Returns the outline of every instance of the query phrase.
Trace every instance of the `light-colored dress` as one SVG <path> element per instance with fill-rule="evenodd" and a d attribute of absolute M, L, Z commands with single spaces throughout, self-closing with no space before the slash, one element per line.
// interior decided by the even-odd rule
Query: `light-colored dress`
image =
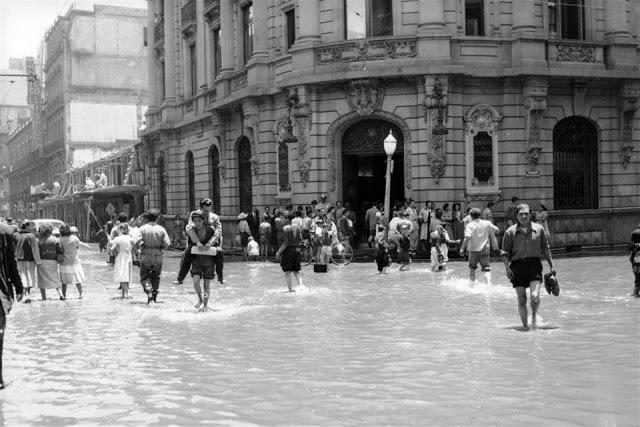
<path fill-rule="evenodd" d="M 117 247 L 118 254 L 115 259 L 114 266 L 114 282 L 118 283 L 125 282 L 131 282 L 132 266 L 132 251 L 133 245 L 131 236 L 127 234 L 117 236 L 113 239 L 112 244 Z"/>
<path fill-rule="evenodd" d="M 63 249 L 57 237 L 51 235 L 39 238 L 39 248 L 41 260 L 41 264 L 37 266 L 38 286 L 41 289 L 54 289 L 60 287 L 61 283 L 58 267 L 58 263 L 56 259 L 57 254 L 63 254 Z"/>
<path fill-rule="evenodd" d="M 80 241 L 78 237 L 74 235 L 60 237 L 60 243 L 64 251 L 64 260 L 59 267 L 61 282 L 67 284 L 80 284 L 85 283 L 86 280 L 84 271 L 78 255 L 78 250 L 80 245 Z"/>
<path fill-rule="evenodd" d="M 549 212 L 542 210 L 538 213 L 537 218 L 537 222 L 541 225 L 542 225 L 546 233 L 548 238 L 551 238 L 550 233 L 548 225 L 548 213 Z"/>

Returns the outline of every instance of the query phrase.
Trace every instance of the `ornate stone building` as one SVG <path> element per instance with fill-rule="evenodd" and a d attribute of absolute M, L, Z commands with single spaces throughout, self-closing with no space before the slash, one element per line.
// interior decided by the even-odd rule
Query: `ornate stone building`
<path fill-rule="evenodd" d="M 327 192 L 331 201 L 344 201 L 361 210 L 364 202 L 383 199 L 385 160 L 382 142 L 391 129 L 398 141 L 392 183 L 392 198 L 479 205 L 495 200 L 498 217 L 514 194 L 535 206 L 543 202 L 549 209 L 554 246 L 601 245 L 625 242 L 630 228 L 637 224 L 640 198 L 638 98 L 640 94 L 639 52 L 640 2 L 610 0 L 282 0 L 148 0 L 150 47 L 149 60 L 150 103 L 146 131 L 138 148 L 148 171 L 150 202 L 171 216 L 188 212 L 202 196 L 211 196 L 225 221 L 232 221 L 240 211 L 287 203 L 306 204 Z"/>

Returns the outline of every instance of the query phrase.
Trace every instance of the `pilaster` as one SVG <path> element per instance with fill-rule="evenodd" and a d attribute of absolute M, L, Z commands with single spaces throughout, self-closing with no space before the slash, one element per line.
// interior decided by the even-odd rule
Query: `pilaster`
<path fill-rule="evenodd" d="M 447 127 L 448 89 L 448 76 L 431 76 L 425 76 L 425 99 L 424 103 L 425 113 L 425 118 L 428 129 L 429 150 L 428 159 L 431 174 L 437 185 L 446 172 L 446 137 L 448 133 Z"/>
<path fill-rule="evenodd" d="M 531 177 L 537 177 L 541 174 L 537 169 L 540 153 L 542 149 L 540 138 L 540 121 L 544 111 L 547 107 L 547 103 L 548 83 L 546 78 L 540 77 L 528 77 L 523 86 L 523 95 L 526 118 L 526 129 L 527 147 L 526 158 L 528 167 L 527 168 L 526 176 Z"/>
<path fill-rule="evenodd" d="M 633 140 L 633 124 L 634 116 L 640 103 L 640 80 L 626 80 L 623 84 L 620 91 L 620 155 L 623 167 L 625 170 L 633 158 L 634 141 Z"/>

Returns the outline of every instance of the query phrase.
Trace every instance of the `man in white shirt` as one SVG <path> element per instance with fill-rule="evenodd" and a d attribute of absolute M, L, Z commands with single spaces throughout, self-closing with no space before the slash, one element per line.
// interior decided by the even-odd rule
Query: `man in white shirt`
<path fill-rule="evenodd" d="M 471 220 L 465 227 L 464 239 L 460 249 L 460 254 L 462 257 L 468 248 L 469 269 L 470 267 L 469 278 L 471 282 L 475 281 L 475 271 L 479 262 L 488 282 L 490 279 L 490 239 L 495 239 L 495 233 L 500 230 L 489 221 L 481 219 L 481 211 L 477 208 L 472 208 L 469 213 Z"/>

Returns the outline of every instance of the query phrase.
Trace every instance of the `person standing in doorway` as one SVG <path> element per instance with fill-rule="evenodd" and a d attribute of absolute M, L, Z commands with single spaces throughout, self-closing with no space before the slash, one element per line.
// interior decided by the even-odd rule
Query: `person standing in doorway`
<path fill-rule="evenodd" d="M 547 236 L 543 227 L 531 221 L 529 204 L 521 204 L 516 207 L 517 223 L 511 226 L 506 230 L 504 234 L 501 254 L 505 265 L 506 274 L 516 291 L 518 299 L 518 306 L 523 328 L 528 330 L 527 295 L 526 291 L 529 287 L 532 313 L 531 324 L 533 328 L 537 328 L 537 315 L 540 303 L 539 295 L 543 278 L 542 273 L 543 269 L 541 259 L 545 257 L 554 276 L 555 272 Z"/>
<path fill-rule="evenodd" d="M 430 231 L 431 223 L 434 213 L 435 205 L 430 201 L 425 202 L 425 208 L 422 209 L 419 214 L 418 221 L 420 225 L 419 250 L 422 254 L 428 254 L 430 251 L 429 247 Z"/>
<path fill-rule="evenodd" d="M 160 276 L 162 270 L 163 258 L 163 250 L 169 247 L 171 242 L 166 230 L 156 222 L 160 212 L 156 209 L 150 209 L 144 216 L 146 223 L 140 227 L 140 239 L 137 243 L 140 253 L 140 278 L 143 289 L 148 298 L 147 304 L 153 302 L 157 302 L 157 296 L 159 292 Z"/>
<path fill-rule="evenodd" d="M 6 324 L 6 318 L 10 311 L 14 300 L 21 301 L 23 294 L 23 287 L 16 261 L 15 252 L 13 241 L 13 230 L 5 224 L 0 224 L 0 323 L 0 389 L 4 389 L 5 386 L 2 374 L 2 358 L 3 346 Z"/>

